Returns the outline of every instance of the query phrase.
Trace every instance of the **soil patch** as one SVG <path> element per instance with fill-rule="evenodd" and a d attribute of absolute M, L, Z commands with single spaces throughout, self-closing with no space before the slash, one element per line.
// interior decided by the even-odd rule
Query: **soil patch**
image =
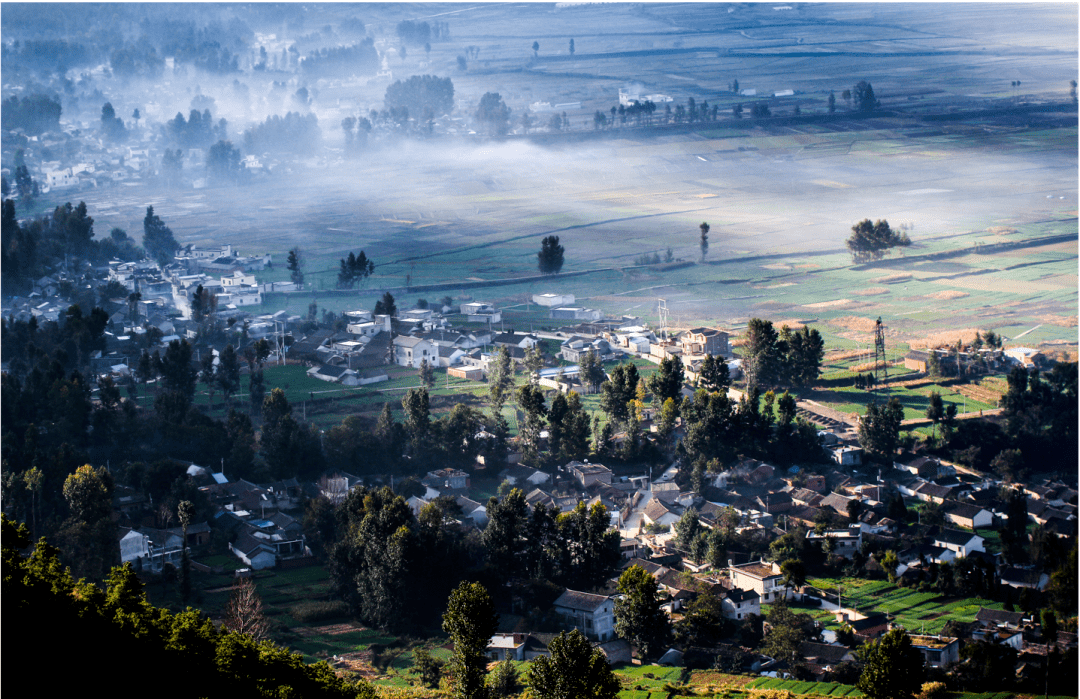
<path fill-rule="evenodd" d="M 950 300 L 969 296 L 968 292 L 964 292 L 957 290 L 946 290 L 944 291 L 936 292 L 932 294 L 928 294 L 926 298 L 931 298 L 939 300 Z"/>
<path fill-rule="evenodd" d="M 1061 326 L 1062 327 L 1076 327 L 1078 324 L 1078 317 L 1074 315 L 1072 316 L 1064 316 L 1053 314 L 1049 314 L 1047 315 L 1039 316 L 1038 319 L 1044 323 Z"/>
<path fill-rule="evenodd" d="M 352 622 L 338 623 L 340 624 L 327 625 L 316 627 L 295 627 L 294 630 L 297 634 L 304 637 L 323 636 L 332 636 L 359 631 L 363 631 L 367 628 Z"/>
<path fill-rule="evenodd" d="M 965 345 L 971 343 L 974 339 L 976 334 L 982 331 L 978 328 L 966 328 L 962 329 L 952 330 L 936 333 L 920 339 L 913 339 L 910 343 L 911 349 L 924 349 L 928 347 L 933 347 L 954 346 L 959 338 Z"/>
<path fill-rule="evenodd" d="M 888 289 L 883 287 L 872 287 L 864 290 L 854 291 L 855 295 L 864 296 L 870 296 L 883 294 L 890 293 Z"/>
<path fill-rule="evenodd" d="M 850 299 L 838 299 L 832 301 L 820 302 L 812 304 L 805 304 L 804 307 L 817 309 L 837 307 L 852 303 Z"/>
<path fill-rule="evenodd" d="M 855 316 L 845 316 L 828 320 L 827 323 L 839 326 L 848 330 L 853 330 L 866 333 L 874 333 L 876 326 L 876 321 L 873 319 Z"/>
<path fill-rule="evenodd" d="M 873 279 L 873 283 L 896 283 L 913 278 L 911 273 L 896 273 L 893 274 Z"/>

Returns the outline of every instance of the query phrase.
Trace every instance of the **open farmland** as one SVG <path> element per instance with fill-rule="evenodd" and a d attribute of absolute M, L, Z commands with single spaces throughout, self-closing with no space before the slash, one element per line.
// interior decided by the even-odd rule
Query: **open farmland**
<path fill-rule="evenodd" d="M 918 12 L 891 5 L 800 5 L 782 13 L 768 6 L 661 5 L 455 7 L 453 46 L 436 44 L 424 70 L 452 74 L 458 111 L 467 119 L 484 91 L 499 91 L 517 118 L 533 101 L 582 104 L 568 112 L 570 132 L 515 131 L 501 142 L 450 134 L 424 141 L 383 142 L 352 162 L 330 149 L 273 174 L 254 187 L 161 192 L 134 181 L 114 190 L 81 192 L 99 226 L 136 230 L 149 203 L 185 243 L 234 242 L 245 252 L 272 252 L 279 263 L 266 279 L 286 279 L 285 251 L 300 246 L 313 293 L 269 296 L 260 310 L 304 313 L 312 300 L 330 311 L 372 306 L 379 290 L 393 288 L 401 306 L 419 298 L 470 297 L 520 308 L 533 292 L 573 292 L 581 304 L 656 321 L 656 298 L 666 298 L 675 326 L 715 323 L 736 326 L 750 317 L 799 318 L 820 326 L 837 317 L 884 318 L 892 340 L 904 342 L 964 327 L 994 328 L 1022 343 L 1067 349 L 1077 343 L 1077 126 L 1067 87 L 1076 65 L 1075 5 L 921 6 Z M 634 86 L 684 102 L 691 97 L 720 107 L 717 122 L 647 129 L 625 124 L 596 133 L 591 114 L 616 104 L 619 88 Z M 854 267 L 843 245 L 852 225 L 865 217 L 907 227 L 913 245 L 884 260 Z M 340 142 L 336 126 L 348 104 L 362 112 L 381 105 L 383 85 L 323 84 L 313 106 L 330 147 Z M 366 289 L 346 294 L 333 293 L 339 258 L 362 248 L 377 262 Z M 539 240 L 557 234 L 567 251 L 562 277 L 487 287 L 481 283 L 535 276 Z M 882 106 L 874 115 L 857 114 L 840 94 L 859 79 L 871 80 Z M 687 264 L 676 269 L 633 268 L 637 256 L 669 249 Z M 774 119 L 733 119 L 730 107 L 767 101 Z M 477 46 L 481 56 L 464 73 L 451 70 L 457 44 Z M 868 340 L 866 332 L 840 328 L 826 340 L 849 349 Z M 406 6 L 371 7 L 386 27 L 410 14 Z M 535 327 L 543 316 L 513 309 L 506 321 Z M 698 249 L 698 223 L 712 225 L 707 256 Z M 727 86 L 735 80 L 758 96 L 734 95 Z M 562 34 L 577 37 L 577 54 L 569 56 Z M 829 90 L 839 98 L 836 115 L 826 111 Z M 538 56 L 529 49 L 534 33 L 541 36 Z"/>

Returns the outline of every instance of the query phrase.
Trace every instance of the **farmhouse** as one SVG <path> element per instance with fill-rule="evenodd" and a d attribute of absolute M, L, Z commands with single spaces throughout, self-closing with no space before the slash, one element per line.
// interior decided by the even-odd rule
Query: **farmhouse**
<path fill-rule="evenodd" d="M 570 629 L 577 629 L 593 640 L 607 641 L 615 638 L 614 623 L 614 598 L 607 596 L 575 591 L 567 589 L 553 604 L 554 611 Z"/>
<path fill-rule="evenodd" d="M 500 322 L 502 318 L 501 312 L 492 304 L 484 302 L 471 302 L 461 304 L 459 309 L 461 314 L 466 316 L 467 322 L 478 322 L 485 323 L 489 325 Z"/>
<path fill-rule="evenodd" d="M 930 538 L 934 545 L 955 552 L 958 558 L 963 558 L 977 551 L 985 552 L 983 537 L 967 532 L 943 528 Z"/>
<path fill-rule="evenodd" d="M 599 464 L 591 464 L 574 461 L 566 466 L 568 472 L 585 488 L 589 487 L 592 483 L 602 483 L 610 485 L 612 476 L 611 470 L 604 466 Z"/>
<path fill-rule="evenodd" d="M 942 513 L 947 521 L 957 526 L 969 529 L 985 528 L 993 526 L 993 514 L 989 511 L 974 505 L 952 501 L 946 501 L 942 509 Z"/>
<path fill-rule="evenodd" d="M 532 295 L 532 302 L 549 308 L 563 306 L 568 306 L 574 304 L 576 300 L 574 294 L 564 294 L 544 293 L 546 294 Z"/>
<path fill-rule="evenodd" d="M 438 349 L 436 345 L 424 339 L 401 335 L 393 339 L 394 350 L 397 364 L 403 366 L 415 368 L 420 368 L 421 362 L 426 360 L 429 365 L 434 366 L 438 364 Z"/>
<path fill-rule="evenodd" d="M 936 636 L 910 635 L 912 646 L 921 652 L 928 667 L 941 667 L 959 662 L 959 640 L 956 638 Z"/>
<path fill-rule="evenodd" d="M 688 330 L 679 339 L 684 355 L 696 355 L 727 356 L 731 355 L 728 342 L 729 336 L 727 332 L 713 328 L 698 327 Z"/>
<path fill-rule="evenodd" d="M 643 513 L 642 521 L 648 525 L 654 525 L 668 528 L 678 521 L 681 516 L 681 514 L 665 504 L 661 499 L 654 497 L 647 504 Z"/>
<path fill-rule="evenodd" d="M 813 530 L 808 531 L 806 535 L 807 540 L 824 542 L 827 540 L 833 542 L 835 554 L 851 559 L 862 546 L 862 531 L 860 526 L 846 529 L 828 529 L 820 533 Z"/>
<path fill-rule="evenodd" d="M 751 614 L 760 615 L 760 596 L 755 590 L 743 590 L 736 587 L 724 592 L 721 598 L 722 616 L 728 619 L 741 620 Z"/>
<path fill-rule="evenodd" d="M 782 595 L 786 597 L 786 589 L 782 583 L 783 577 L 778 564 L 774 562 L 766 562 L 763 558 L 759 561 L 753 561 L 745 564 L 735 565 L 729 559 L 728 571 L 734 587 L 755 591 L 767 604 Z"/>
<path fill-rule="evenodd" d="M 522 334 L 512 332 L 508 333 L 502 333 L 495 336 L 492 340 L 492 344 L 499 346 L 515 347 L 523 350 L 533 348 L 538 344 L 538 340 L 536 336 L 531 334 Z"/>

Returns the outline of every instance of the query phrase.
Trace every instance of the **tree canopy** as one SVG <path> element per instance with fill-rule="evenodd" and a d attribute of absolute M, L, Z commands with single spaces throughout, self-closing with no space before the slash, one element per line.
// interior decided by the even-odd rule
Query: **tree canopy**
<path fill-rule="evenodd" d="M 171 262 L 174 254 L 180 247 L 171 229 L 162 222 L 160 218 L 154 213 L 153 206 L 148 206 L 144 220 L 144 233 L 143 246 L 149 255 L 162 266 Z"/>
<path fill-rule="evenodd" d="M 569 633 L 562 632 L 548 644 L 550 656 L 539 656 L 531 662 L 526 673 L 526 679 L 533 695 L 539 699 L 615 699 L 621 686 L 600 649 L 593 647 L 581 632 L 575 629 Z"/>
<path fill-rule="evenodd" d="M 633 565 L 623 572 L 618 581 L 618 590 L 624 597 L 616 601 L 614 612 L 616 633 L 622 638 L 638 648 L 642 656 L 647 658 L 657 655 L 670 635 L 670 621 L 660 605 L 659 584 L 653 576 L 640 566 Z"/>
<path fill-rule="evenodd" d="M 405 107 L 410 115 L 426 120 L 447 114 L 453 110 L 454 100 L 454 87 L 450 78 L 441 78 L 430 75 L 414 76 L 403 82 L 399 80 L 387 87 L 384 102 L 387 110 Z"/>
<path fill-rule="evenodd" d="M 554 235 L 545 237 L 542 241 L 541 248 L 537 255 L 539 269 L 542 274 L 557 274 L 561 270 L 564 260 L 564 248 L 559 242 L 559 237 Z"/>
<path fill-rule="evenodd" d="M 178 696 L 201 696 L 210 688 L 229 695 L 260 697 L 298 696 L 343 699 L 375 699 L 374 689 L 364 681 L 350 681 L 337 676 L 327 663 L 304 664 L 301 656 L 268 642 L 258 643 L 248 635 L 216 629 L 211 621 L 193 609 L 177 614 L 149 605 L 143 586 L 130 565 L 113 568 L 103 589 L 87 581 L 76 581 L 60 564 L 57 549 L 41 540 L 28 557 L 20 552 L 31 544 L 25 525 L 17 526 L 2 514 L 3 592 L 5 619 L 20 630 L 20 642 L 6 647 L 5 660 L 26 671 L 44 670 L 47 662 L 41 649 L 55 646 L 55 628 L 63 628 L 65 639 L 80 650 L 65 659 L 65 671 L 49 678 L 50 690 L 66 694 L 85 693 L 87 678 L 98 675 L 118 657 L 126 658 L 136 681 L 150 682 L 163 667 L 183 667 L 183 671 L 170 673 L 168 691 Z M 45 612 L 50 623 L 41 623 Z"/>
<path fill-rule="evenodd" d="M 446 611 L 443 615 L 443 630 L 449 634 L 454 645 L 450 668 L 454 684 L 451 696 L 455 699 L 485 699 L 487 693 L 485 683 L 487 660 L 486 649 L 490 640 L 497 630 L 499 615 L 495 612 L 494 605 L 486 589 L 478 583 L 462 582 L 450 595 Z"/>
<path fill-rule="evenodd" d="M 857 684 L 858 689 L 869 699 L 911 699 L 921 686 L 925 673 L 923 657 L 919 650 L 913 647 L 911 640 L 903 629 L 895 629 L 888 632 L 878 639 L 869 641 L 859 649 L 858 656 L 865 666 Z"/>
<path fill-rule="evenodd" d="M 881 259 L 893 247 L 903 247 L 910 246 L 911 242 L 906 233 L 893 231 L 886 220 L 879 220 L 874 224 L 867 218 L 852 226 L 852 234 L 848 239 L 846 243 L 854 262 L 861 263 Z"/>
<path fill-rule="evenodd" d="M 475 116 L 477 120 L 489 135 L 502 136 L 506 134 L 509 128 L 510 108 L 505 105 L 499 93 L 487 92 L 481 99 Z"/>

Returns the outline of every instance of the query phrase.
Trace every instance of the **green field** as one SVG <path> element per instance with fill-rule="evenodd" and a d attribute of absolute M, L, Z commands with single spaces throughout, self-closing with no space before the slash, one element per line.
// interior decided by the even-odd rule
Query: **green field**
<path fill-rule="evenodd" d="M 844 607 L 854 607 L 861 613 L 879 612 L 888 614 L 891 620 L 898 622 L 911 633 L 937 634 L 949 620 L 968 623 L 973 621 L 980 608 L 1001 609 L 1003 603 L 977 598 L 948 598 L 932 592 L 922 592 L 898 587 L 887 581 L 872 581 L 855 578 L 812 578 L 807 581 L 812 586 L 835 594 L 839 586 Z M 814 613 L 815 618 L 825 622 L 828 628 L 839 628 L 833 613 L 824 610 Z"/>

